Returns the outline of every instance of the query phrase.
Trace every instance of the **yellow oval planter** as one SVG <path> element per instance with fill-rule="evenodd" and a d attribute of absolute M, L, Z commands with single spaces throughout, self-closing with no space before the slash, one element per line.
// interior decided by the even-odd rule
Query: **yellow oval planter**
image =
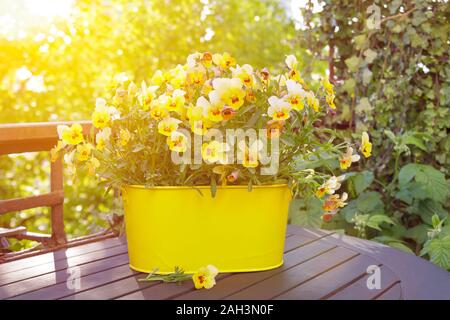
<path fill-rule="evenodd" d="M 290 189 L 285 185 L 274 185 L 270 186 L 254 186 L 252 192 L 248 191 L 246 186 L 232 186 L 218 187 L 216 196 L 212 199 L 209 187 L 162 187 L 146 188 L 142 186 L 128 186 L 123 189 L 126 229 L 130 262 L 130 267 L 135 270 L 148 273 L 157 268 L 160 274 L 173 272 L 175 265 L 183 268 L 186 273 L 194 273 L 199 267 L 211 264 L 217 267 L 220 272 L 240 272 L 265 270 L 279 267 L 283 262 L 283 251 L 289 202 L 291 198 Z"/>

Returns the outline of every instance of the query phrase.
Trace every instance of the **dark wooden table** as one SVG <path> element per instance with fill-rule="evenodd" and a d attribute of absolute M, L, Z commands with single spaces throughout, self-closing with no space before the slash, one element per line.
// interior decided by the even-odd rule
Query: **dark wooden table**
<path fill-rule="evenodd" d="M 286 240 L 284 265 L 276 270 L 249 273 L 219 274 L 216 286 L 209 290 L 195 290 L 190 280 L 181 285 L 156 282 L 138 282 L 145 275 L 129 269 L 126 242 L 122 239 L 114 238 L 2 264 L 0 264 L 0 299 L 450 299 L 450 273 L 416 256 L 372 242 L 318 230 L 309 230 L 289 225 Z M 367 286 L 367 279 L 370 275 L 366 272 L 369 265 L 378 265 L 381 276 L 381 288 L 369 290 Z M 69 280 L 77 275 L 81 276 L 78 289 L 72 287 Z"/>

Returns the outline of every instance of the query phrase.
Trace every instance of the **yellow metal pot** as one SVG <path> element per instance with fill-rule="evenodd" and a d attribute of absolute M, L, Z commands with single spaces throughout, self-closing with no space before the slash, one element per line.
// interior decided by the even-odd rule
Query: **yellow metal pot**
<path fill-rule="evenodd" d="M 157 268 L 160 274 L 173 272 L 175 265 L 183 268 L 186 273 L 194 273 L 199 267 L 211 264 L 217 267 L 220 272 L 241 272 L 267 270 L 281 266 L 283 262 L 283 251 L 289 202 L 291 198 L 291 192 L 287 185 L 273 185 L 269 186 L 254 186 L 250 193 L 245 186 L 232 186 L 218 187 L 215 198 L 211 196 L 210 187 L 162 187 L 146 188 L 142 186 L 128 186 L 123 189 L 126 229 L 130 262 L 130 267 L 135 270 L 148 273 Z"/>

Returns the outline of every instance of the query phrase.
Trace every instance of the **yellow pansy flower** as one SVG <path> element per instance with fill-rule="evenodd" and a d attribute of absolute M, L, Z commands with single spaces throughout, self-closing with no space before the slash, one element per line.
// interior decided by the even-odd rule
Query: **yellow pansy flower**
<path fill-rule="evenodd" d="M 307 91 L 306 94 L 306 98 L 308 106 L 314 110 L 314 111 L 318 112 L 319 110 L 319 101 L 316 97 L 312 91 Z"/>
<path fill-rule="evenodd" d="M 65 147 L 65 143 L 63 141 L 59 140 L 57 143 L 57 145 L 53 147 L 50 151 L 51 157 L 51 162 L 55 162 L 58 158 L 59 157 L 59 153 L 61 150 L 61 149 Z"/>
<path fill-rule="evenodd" d="M 108 125 L 110 120 L 110 116 L 108 112 L 106 111 L 94 111 L 94 112 L 92 115 L 92 122 L 94 126 L 94 127 L 102 129 Z"/>
<path fill-rule="evenodd" d="M 248 150 L 247 149 L 244 153 L 244 157 L 243 160 L 242 165 L 247 168 L 255 168 L 259 165 L 257 153 L 252 152 Z"/>
<path fill-rule="evenodd" d="M 356 154 L 354 156 L 353 152 L 353 148 L 349 146 L 345 154 L 343 154 L 339 160 L 340 165 L 341 169 L 345 170 L 349 168 L 351 165 L 351 163 L 359 161 L 360 157 L 360 156 Z"/>
<path fill-rule="evenodd" d="M 326 77 L 322 79 L 322 85 L 325 90 L 328 96 L 329 95 L 334 95 L 334 91 L 333 86 L 329 80 L 328 77 Z"/>
<path fill-rule="evenodd" d="M 177 90 L 174 90 L 171 96 L 167 96 L 168 100 L 167 105 L 167 109 L 174 112 L 181 113 L 182 108 L 184 107 L 185 101 L 185 96 L 186 92 L 185 91 L 180 89 L 175 89 Z"/>
<path fill-rule="evenodd" d="M 119 133 L 119 141 L 122 146 L 126 146 L 130 140 L 131 138 L 131 134 L 129 130 L 127 129 L 121 129 Z"/>
<path fill-rule="evenodd" d="M 167 146 L 168 144 L 170 150 L 177 152 L 184 152 L 187 150 L 188 146 L 188 140 L 186 136 L 180 132 L 176 131 L 173 131 L 170 136 L 167 137 Z"/>
<path fill-rule="evenodd" d="M 207 95 L 213 90 L 212 81 L 211 79 L 207 81 L 203 84 L 201 91 L 201 94 L 206 95 Z"/>
<path fill-rule="evenodd" d="M 288 55 L 287 57 L 286 55 L 285 63 L 290 70 L 296 69 L 298 65 L 298 63 L 297 58 L 293 55 Z"/>
<path fill-rule="evenodd" d="M 154 119 L 156 120 L 160 120 L 168 116 L 169 114 L 169 112 L 166 106 L 164 105 L 162 105 L 157 101 L 155 99 L 151 106 L 150 112 L 150 116 Z"/>
<path fill-rule="evenodd" d="M 161 94 L 157 99 L 156 98 L 152 104 L 152 107 L 156 105 L 160 106 L 162 108 L 169 110 L 169 107 L 172 101 L 171 96 L 165 93 L 163 94 Z"/>
<path fill-rule="evenodd" d="M 198 105 L 192 105 L 192 104 L 187 107 L 187 109 L 186 116 L 189 121 L 197 121 L 202 119 L 204 115 L 204 108 Z"/>
<path fill-rule="evenodd" d="M 107 127 L 100 131 L 96 134 L 96 148 L 101 151 L 102 150 L 105 148 L 106 144 L 109 140 L 111 135 L 111 129 Z"/>
<path fill-rule="evenodd" d="M 151 79 L 151 83 L 156 85 L 159 86 L 163 85 L 165 83 L 169 81 L 170 75 L 166 72 L 164 72 L 160 70 L 156 70 Z"/>
<path fill-rule="evenodd" d="M 260 79 L 263 85 L 268 86 L 270 79 L 270 73 L 268 69 L 267 68 L 263 68 L 263 69 L 259 71 Z"/>
<path fill-rule="evenodd" d="M 236 112 L 233 108 L 225 106 L 222 110 L 222 114 L 223 120 L 227 121 L 228 120 L 232 119 L 235 116 Z"/>
<path fill-rule="evenodd" d="M 366 158 L 370 157 L 371 156 L 372 148 L 372 144 L 369 139 L 369 134 L 368 136 L 367 132 L 363 132 L 362 135 L 360 150 Z"/>
<path fill-rule="evenodd" d="M 77 160 L 81 162 L 87 161 L 88 160 L 91 153 L 92 147 L 92 145 L 88 143 L 84 143 L 86 144 L 79 144 L 77 147 Z"/>
<path fill-rule="evenodd" d="M 185 84 L 187 76 L 186 70 L 181 65 L 177 65 L 177 66 L 169 71 L 169 73 L 170 77 L 169 82 L 173 88 L 178 89 L 183 85 Z"/>
<path fill-rule="evenodd" d="M 344 174 L 338 177 L 333 176 L 330 178 L 324 183 L 316 190 L 316 195 L 318 198 L 322 198 L 325 194 L 333 194 L 341 187 L 341 183 L 345 178 Z"/>
<path fill-rule="evenodd" d="M 336 109 L 336 104 L 335 106 L 334 100 L 335 96 L 333 95 L 327 95 L 326 97 L 326 101 L 328 105 L 329 105 L 331 109 Z"/>
<path fill-rule="evenodd" d="M 347 193 L 344 192 L 341 197 L 338 195 L 330 195 L 325 201 L 323 205 L 323 210 L 324 208 L 325 212 L 322 216 L 323 221 L 327 222 L 331 220 L 333 216 L 337 214 L 338 210 L 343 207 L 348 203 L 344 202 L 346 201 L 348 197 Z"/>
<path fill-rule="evenodd" d="M 208 52 L 204 52 L 202 55 L 201 59 L 201 63 L 207 68 L 210 68 L 212 65 L 213 60 L 212 59 L 212 54 Z"/>
<path fill-rule="evenodd" d="M 76 173 L 76 167 L 73 162 L 76 149 L 75 149 L 70 152 L 64 154 L 64 163 L 66 164 L 66 168 L 68 173 L 70 176 L 74 176 Z"/>
<path fill-rule="evenodd" d="M 226 52 L 222 54 L 214 54 L 212 57 L 212 61 L 218 66 L 225 70 L 236 65 L 236 61 L 235 60 L 229 53 Z"/>
<path fill-rule="evenodd" d="M 277 138 L 280 136 L 285 124 L 285 121 L 283 121 L 269 120 L 266 125 L 267 137 L 270 139 Z"/>
<path fill-rule="evenodd" d="M 156 86 L 153 86 L 147 87 L 145 81 L 142 81 L 141 86 L 141 90 L 138 96 L 138 100 L 140 105 L 144 111 L 148 111 L 150 107 L 156 96 L 156 90 L 160 87 Z"/>
<path fill-rule="evenodd" d="M 247 91 L 246 89 L 246 94 L 245 99 L 247 102 L 252 103 L 256 101 L 256 98 L 254 94 L 253 90 L 249 89 Z"/>
<path fill-rule="evenodd" d="M 206 71 L 203 66 L 198 66 L 188 70 L 187 76 L 187 80 L 188 84 L 201 85 L 206 81 Z"/>
<path fill-rule="evenodd" d="M 190 121 L 191 129 L 191 130 L 194 134 L 201 135 L 205 135 L 208 130 L 212 125 L 213 124 L 211 121 L 204 119 L 202 120 L 198 120 Z"/>
<path fill-rule="evenodd" d="M 206 163 L 213 163 L 218 162 L 224 164 L 226 163 L 226 153 L 229 149 L 229 145 L 225 143 L 221 143 L 217 141 L 210 141 L 212 142 L 204 143 L 202 146 L 202 157 Z"/>
<path fill-rule="evenodd" d="M 229 68 L 231 69 L 233 78 L 239 78 L 247 88 L 253 88 L 254 84 L 255 84 L 252 65 L 246 64 L 241 67 L 238 65 L 234 68 Z"/>
<path fill-rule="evenodd" d="M 197 65 L 202 56 L 201 53 L 197 52 L 194 53 L 189 55 L 188 56 L 186 62 L 189 69 L 195 68 Z"/>
<path fill-rule="evenodd" d="M 300 84 L 292 80 L 288 80 L 286 81 L 286 85 L 288 92 L 288 93 L 283 99 L 289 103 L 292 109 L 297 110 L 302 110 L 304 107 L 304 100 L 306 93 Z"/>
<path fill-rule="evenodd" d="M 178 129 L 178 125 L 182 122 L 178 119 L 170 117 L 169 117 L 162 120 L 158 123 L 158 132 L 163 135 L 168 136 L 170 136 L 172 132 Z"/>
<path fill-rule="evenodd" d="M 239 170 L 235 170 L 233 171 L 228 175 L 227 176 L 227 180 L 229 183 L 233 183 L 236 182 L 239 177 Z"/>
<path fill-rule="evenodd" d="M 135 97 L 138 92 L 138 88 L 134 82 L 133 81 L 129 83 L 127 90 L 128 96 L 133 97 Z"/>
<path fill-rule="evenodd" d="M 220 100 L 226 105 L 236 110 L 240 108 L 244 104 L 245 100 L 246 93 L 242 87 L 243 85 L 241 79 L 237 78 L 231 78 L 233 79 L 225 78 L 218 78 L 213 80 L 213 86 L 214 90 L 210 92 L 209 96 L 212 103 L 217 104 L 214 101 Z"/>
<path fill-rule="evenodd" d="M 87 164 L 88 172 L 88 173 L 90 176 L 94 176 L 96 171 L 96 169 L 100 167 L 100 163 L 98 159 L 94 157 L 91 157 Z"/>
<path fill-rule="evenodd" d="M 268 115 L 274 120 L 280 121 L 281 120 L 285 120 L 289 118 L 290 116 L 291 107 L 289 103 L 275 96 L 271 96 L 268 100 L 270 106 L 268 109 Z"/>
<path fill-rule="evenodd" d="M 348 194 L 344 192 L 341 197 L 340 195 L 335 194 L 328 196 L 323 205 L 323 208 L 325 211 L 333 213 L 340 208 L 344 207 L 346 204 L 345 200 L 346 201 L 348 197 Z"/>
<path fill-rule="evenodd" d="M 96 106 L 94 111 L 92 115 L 92 120 L 94 127 L 101 129 L 102 129 L 108 125 L 111 119 L 110 112 L 109 108 L 106 105 L 106 100 L 102 99 L 103 98 L 99 98 L 97 99 L 96 100 Z"/>
<path fill-rule="evenodd" d="M 242 165 L 245 167 L 250 168 L 254 168 L 258 166 L 259 164 L 259 153 L 262 149 L 263 148 L 263 144 L 261 140 L 256 140 L 249 146 L 247 145 L 245 141 L 240 141 L 238 144 L 238 149 L 239 149 L 243 152 L 242 156 Z"/>
<path fill-rule="evenodd" d="M 211 100 L 211 102 L 210 102 L 205 98 L 201 96 L 201 97 L 198 98 L 196 105 L 202 108 L 204 117 L 209 120 L 215 122 L 219 122 L 223 120 L 222 112 L 223 106 L 223 102 L 219 99 Z M 214 95 L 212 95 L 213 97 L 214 99 Z"/>
<path fill-rule="evenodd" d="M 59 137 L 63 142 L 64 143 L 70 145 L 76 145 L 84 141 L 83 130 L 81 125 L 77 123 L 69 127 L 65 125 L 58 125 L 57 129 Z"/>
<path fill-rule="evenodd" d="M 288 74 L 288 79 L 289 79 L 299 82 L 302 80 L 299 72 L 295 69 L 291 69 Z"/>
<path fill-rule="evenodd" d="M 209 266 L 199 268 L 199 270 L 193 274 L 192 278 L 193 280 L 194 285 L 196 289 L 200 289 L 202 288 L 209 289 L 213 287 L 216 283 L 215 278 L 219 272 L 217 268 L 212 265 L 207 265 Z"/>

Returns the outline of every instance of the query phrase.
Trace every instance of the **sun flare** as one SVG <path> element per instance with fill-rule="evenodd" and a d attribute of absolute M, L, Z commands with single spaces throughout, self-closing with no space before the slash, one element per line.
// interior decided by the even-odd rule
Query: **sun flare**
<path fill-rule="evenodd" d="M 2 34 L 13 38 L 17 37 L 21 37 L 35 27 L 44 27 L 57 19 L 65 19 L 69 16 L 73 8 L 74 0 L 0 0 L 0 34 Z"/>

